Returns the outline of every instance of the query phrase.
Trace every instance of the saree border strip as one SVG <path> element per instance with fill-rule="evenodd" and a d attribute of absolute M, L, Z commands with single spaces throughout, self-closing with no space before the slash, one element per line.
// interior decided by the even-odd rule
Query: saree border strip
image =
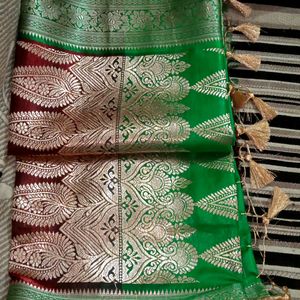
<path fill-rule="evenodd" d="M 266 242 L 271 221 L 282 211 L 288 207 L 293 203 L 285 192 L 273 183 L 276 175 L 268 169 L 275 170 L 268 165 L 259 164 L 253 160 L 260 156 L 253 154 L 255 150 L 261 152 L 267 149 L 270 150 L 270 145 L 271 129 L 268 123 L 275 118 L 278 114 L 274 107 L 254 94 L 254 92 L 264 95 L 261 91 L 259 85 L 255 84 L 257 80 L 252 80 L 253 84 L 249 86 L 249 80 L 243 81 L 236 78 L 232 78 L 233 81 L 230 87 L 230 93 L 234 110 L 238 124 L 236 123 L 238 154 L 240 173 L 246 196 L 248 207 L 247 216 L 255 220 L 255 228 L 260 227 L 262 228 L 261 232 L 254 233 L 256 243 L 259 238 L 262 242 L 261 251 L 262 263 L 259 267 L 260 271 L 259 276 L 266 275 L 265 265 L 266 261 Z M 232 23 L 232 11 L 227 17 L 228 26 L 226 34 L 236 32 L 244 35 L 237 38 L 233 35 L 233 41 L 245 41 L 246 38 L 254 43 L 258 41 L 260 34 L 260 26 L 255 25 L 248 23 L 236 24 L 240 19 L 236 17 Z M 231 45 L 230 37 L 227 45 L 229 49 L 227 53 L 228 60 L 232 60 L 243 66 L 238 66 L 238 69 L 245 67 L 256 72 L 260 69 L 265 72 L 261 66 L 262 57 L 256 52 L 234 51 L 234 53 L 230 52 Z M 257 213 L 251 194 L 256 193 L 266 194 L 266 190 L 272 190 L 273 195 L 267 206 L 267 211 L 262 213 Z M 269 288 L 269 294 L 274 295 L 266 299 L 291 299 L 291 294 L 287 287 L 280 288 L 272 281 L 272 288 Z M 251 7 L 236 0 L 226 0 L 230 5 L 246 17 L 249 17 L 252 11 Z M 249 106 L 254 113 L 260 115 L 260 120 L 253 124 L 249 119 Z M 258 21 L 254 16 L 253 21 Z"/>
<path fill-rule="evenodd" d="M 167 48 L 211 41 L 221 41 L 222 37 L 218 19 L 219 0 L 213 0 L 209 2 L 202 0 L 185 0 L 184 5 L 178 0 L 149 1 L 117 0 L 96 4 L 101 8 L 96 8 L 94 0 L 87 4 L 78 0 L 48 0 L 47 2 L 40 0 L 35 1 L 25 0 L 22 3 L 22 18 L 20 24 L 20 37 L 32 39 L 39 42 L 46 42 L 51 45 L 65 48 L 72 51 L 99 52 L 103 51 L 153 49 Z M 173 18 L 174 9 L 180 9 Z M 117 5 L 124 6 L 121 10 Z M 104 23 L 109 25 L 103 28 Z"/>
<path fill-rule="evenodd" d="M 35 287 L 32 285 L 18 282 L 14 282 L 11 286 L 9 293 L 9 296 L 14 296 L 18 300 L 57 300 L 80 299 L 84 296 L 85 298 L 90 300 L 111 299 L 123 299 L 132 300 L 137 299 L 137 296 L 143 296 L 144 299 L 161 299 L 170 296 L 174 299 L 183 300 L 216 300 L 225 299 L 226 295 L 230 294 L 232 298 L 230 299 L 249 300 L 256 300 L 267 296 L 263 284 L 259 283 L 252 284 L 244 288 L 239 284 L 234 284 L 218 290 L 208 289 L 195 289 L 190 291 L 162 292 L 141 292 L 135 293 L 130 291 L 120 292 L 111 292 L 105 291 L 95 292 L 91 290 L 87 290 L 80 293 L 70 295 L 70 291 L 47 291 L 41 288 Z"/>

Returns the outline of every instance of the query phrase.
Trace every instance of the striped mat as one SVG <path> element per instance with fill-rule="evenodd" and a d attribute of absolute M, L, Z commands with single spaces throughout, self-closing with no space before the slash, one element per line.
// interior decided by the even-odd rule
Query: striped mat
<path fill-rule="evenodd" d="M 6 153 L 8 134 L 8 115 L 10 100 L 10 81 L 13 64 L 15 42 L 17 26 L 19 15 L 20 0 L 0 0 L 0 84 L 0 217 L 0 288 L 0 300 L 6 299 L 6 296 L 9 280 L 7 271 L 11 228 L 10 221 L 11 200 L 10 195 L 13 188 L 15 172 L 14 161 L 12 157 L 6 158 Z"/>

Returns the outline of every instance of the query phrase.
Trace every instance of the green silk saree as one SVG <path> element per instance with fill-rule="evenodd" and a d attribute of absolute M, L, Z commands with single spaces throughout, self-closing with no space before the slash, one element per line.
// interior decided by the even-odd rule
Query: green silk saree
<path fill-rule="evenodd" d="M 23 0 L 12 87 L 9 154 L 17 156 L 16 184 L 13 201 L 13 232 L 10 255 L 10 274 L 12 279 L 8 299 L 166 299 L 260 299 L 268 295 L 259 279 L 252 252 L 250 233 L 244 211 L 243 195 L 234 158 L 235 129 L 228 89 L 228 76 L 225 52 L 221 1 L 217 0 L 122 0 L 61 0 Z"/>

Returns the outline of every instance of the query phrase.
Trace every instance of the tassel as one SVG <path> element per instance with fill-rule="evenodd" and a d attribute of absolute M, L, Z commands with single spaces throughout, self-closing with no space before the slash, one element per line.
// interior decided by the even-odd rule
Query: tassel
<path fill-rule="evenodd" d="M 257 109 L 261 114 L 263 118 L 269 121 L 276 117 L 277 116 L 277 112 L 269 105 L 259 98 L 254 96 L 254 94 L 242 91 L 237 90 L 232 87 L 230 91 L 230 93 L 233 103 L 235 109 L 237 110 L 242 109 L 245 105 L 245 104 L 251 100 L 253 101 L 253 103 Z"/>
<path fill-rule="evenodd" d="M 254 104 L 259 111 L 263 117 L 265 119 L 269 121 L 270 120 L 271 120 L 277 116 L 277 112 L 269 105 L 266 103 L 261 99 L 257 97 L 253 96 L 252 99 Z"/>
<path fill-rule="evenodd" d="M 250 173 L 250 183 L 252 188 L 258 189 L 262 188 L 267 185 L 274 181 L 275 177 L 274 174 L 260 165 L 253 160 L 251 154 L 247 154 L 244 159 L 249 163 Z"/>
<path fill-rule="evenodd" d="M 252 24 L 246 23 L 245 24 L 241 24 L 235 27 L 228 28 L 231 33 L 235 31 L 243 33 L 250 41 L 255 42 L 257 41 L 260 35 L 260 27 Z"/>
<path fill-rule="evenodd" d="M 239 136 L 243 134 L 246 134 L 250 141 L 255 145 L 258 150 L 263 151 L 267 146 L 268 142 L 270 138 L 270 128 L 268 123 L 266 120 L 262 120 L 251 126 L 244 127 L 246 126 L 241 125 L 237 125 L 236 127 L 238 135 Z"/>
<path fill-rule="evenodd" d="M 227 58 L 229 59 L 233 59 L 237 61 L 248 68 L 252 70 L 256 71 L 260 68 L 261 62 L 261 58 L 258 56 L 247 54 L 233 54 L 232 52 L 228 51 L 227 54 Z"/>
<path fill-rule="evenodd" d="M 275 296 L 271 296 L 264 298 L 261 299 L 264 300 L 292 300 L 288 287 L 284 286 L 283 288 L 280 288 L 280 291 L 276 291 L 276 294 L 281 294 L 279 293 L 284 292 L 284 294 L 283 295 Z M 274 282 L 272 285 L 276 286 L 275 285 Z"/>
<path fill-rule="evenodd" d="M 268 209 L 268 213 L 263 217 L 263 221 L 265 225 L 268 225 L 273 218 L 288 206 L 291 202 L 289 198 L 279 187 L 275 187 L 274 190 L 272 202 L 270 204 Z"/>
<path fill-rule="evenodd" d="M 244 107 L 247 102 L 252 98 L 252 94 L 245 92 L 233 89 L 232 89 L 230 94 L 233 102 L 234 108 L 238 110 Z"/>
<path fill-rule="evenodd" d="M 261 299 L 264 300 L 292 300 L 291 296 L 287 294 L 283 296 L 273 296 Z"/>
<path fill-rule="evenodd" d="M 236 0 L 228 0 L 229 3 L 245 17 L 249 17 L 251 15 L 252 11 L 251 7 Z"/>

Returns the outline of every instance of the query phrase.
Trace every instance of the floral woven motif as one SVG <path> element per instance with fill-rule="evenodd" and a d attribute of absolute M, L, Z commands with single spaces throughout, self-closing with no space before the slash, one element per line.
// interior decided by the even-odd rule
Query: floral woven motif
<path fill-rule="evenodd" d="M 22 0 L 22 15 L 20 31 L 21 35 L 32 39 L 66 47 L 70 50 L 95 52 L 128 50 L 157 48 L 156 49 L 200 43 L 220 41 L 223 37 L 220 25 L 220 9 L 218 0 L 187 0 L 183 2 L 179 0 L 102 0 L 98 1 L 60 0 Z"/>

